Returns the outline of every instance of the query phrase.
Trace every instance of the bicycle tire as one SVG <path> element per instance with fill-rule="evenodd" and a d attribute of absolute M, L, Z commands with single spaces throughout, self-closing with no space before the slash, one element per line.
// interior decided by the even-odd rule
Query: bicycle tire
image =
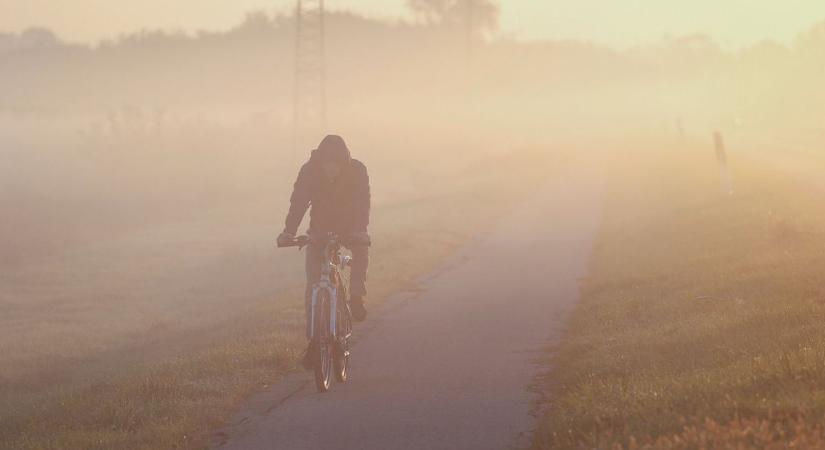
<path fill-rule="evenodd" d="M 351 319 L 351 315 L 348 310 L 346 303 L 342 303 L 343 306 L 339 306 L 338 311 L 338 322 L 340 330 L 333 361 L 336 380 L 341 383 L 348 381 L 349 351 L 349 336 L 352 330 Z"/>
<path fill-rule="evenodd" d="M 334 348 L 334 339 L 330 335 L 330 301 L 328 292 L 322 289 L 319 293 L 317 305 L 317 310 L 315 316 L 316 343 L 317 347 L 315 368 L 314 373 L 315 382 L 318 392 L 323 393 L 328 391 L 331 385 L 333 368 L 332 364 Z"/>

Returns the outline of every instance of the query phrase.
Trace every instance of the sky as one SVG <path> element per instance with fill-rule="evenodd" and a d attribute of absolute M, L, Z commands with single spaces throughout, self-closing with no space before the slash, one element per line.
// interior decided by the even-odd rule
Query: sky
<path fill-rule="evenodd" d="M 668 35 L 704 33 L 713 37 L 723 46 L 735 48 L 768 39 L 788 43 L 800 32 L 825 19 L 825 0 L 498 0 L 501 10 L 501 34 L 522 39 L 571 39 L 588 40 L 619 47 L 655 42 Z M 258 10 L 289 12 L 294 6 L 294 0 L 0 0 L 0 31 L 17 32 L 31 26 L 49 27 L 66 40 L 90 43 L 146 28 L 192 31 L 200 29 L 223 30 L 239 23 L 247 11 Z M 373 17 L 392 18 L 408 17 L 404 0 L 326 0 L 328 9 L 350 9 Z"/>

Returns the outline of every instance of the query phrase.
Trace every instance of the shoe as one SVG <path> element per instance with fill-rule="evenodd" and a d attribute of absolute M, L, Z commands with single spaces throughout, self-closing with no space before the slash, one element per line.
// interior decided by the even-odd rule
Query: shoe
<path fill-rule="evenodd" d="M 361 322 L 365 320 L 367 316 L 367 310 L 363 298 L 352 298 L 350 304 L 350 308 L 352 313 L 353 319 L 357 322 Z"/>
<path fill-rule="evenodd" d="M 302 361 L 302 365 L 304 369 L 309 370 L 314 369 L 316 360 L 317 346 L 313 345 L 313 343 L 310 343 L 305 351 Z"/>

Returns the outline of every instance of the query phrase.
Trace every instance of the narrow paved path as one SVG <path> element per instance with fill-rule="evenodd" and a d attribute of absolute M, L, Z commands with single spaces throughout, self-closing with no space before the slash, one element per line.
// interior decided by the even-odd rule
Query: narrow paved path
<path fill-rule="evenodd" d="M 562 320 L 577 299 L 577 279 L 586 275 L 586 266 L 601 213 L 600 183 L 594 170 L 577 167 L 557 176 L 488 234 L 462 252 L 455 262 L 422 282 L 421 291 L 393 297 L 357 331 L 349 383 L 334 385 L 329 393 L 317 394 L 309 373 L 295 374 L 249 402 L 236 420 L 236 424 L 218 435 L 225 437 L 215 445 L 220 449 L 344 450 L 507 449 L 528 445 L 534 421 L 530 414 L 534 396 L 527 390 L 540 369 L 533 363 L 542 348 L 557 339 L 563 328 Z"/>

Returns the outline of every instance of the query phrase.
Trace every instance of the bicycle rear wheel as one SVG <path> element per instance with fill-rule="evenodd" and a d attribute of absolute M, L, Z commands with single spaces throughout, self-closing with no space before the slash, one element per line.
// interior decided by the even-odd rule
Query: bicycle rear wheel
<path fill-rule="evenodd" d="M 332 379 L 334 343 L 334 337 L 330 335 L 330 301 L 328 291 L 322 290 L 319 295 L 315 313 L 315 328 L 317 351 L 317 358 L 314 371 L 316 388 L 321 393 L 329 391 Z"/>

